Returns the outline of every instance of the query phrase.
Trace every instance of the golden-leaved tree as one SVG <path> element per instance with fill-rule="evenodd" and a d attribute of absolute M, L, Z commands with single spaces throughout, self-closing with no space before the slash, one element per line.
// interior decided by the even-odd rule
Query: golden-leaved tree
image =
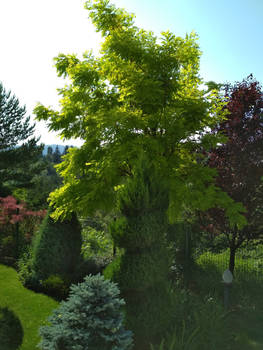
<path fill-rule="evenodd" d="M 73 211 L 91 215 L 96 210 L 119 210 L 119 218 L 111 228 L 115 242 L 125 249 L 125 253 L 115 265 L 107 269 L 107 274 L 118 282 L 127 305 L 126 319 L 129 327 L 134 331 L 136 344 L 141 349 L 150 341 L 161 336 L 171 323 L 171 305 L 168 290 L 169 252 L 165 243 L 166 224 L 179 219 L 186 208 L 205 210 L 211 207 L 223 207 L 231 224 L 243 225 L 245 220 L 242 214 L 243 206 L 236 203 L 214 184 L 215 170 L 204 166 L 197 151 L 198 147 L 209 149 L 221 141 L 221 136 L 207 133 L 207 127 L 211 128 L 223 118 L 222 105 L 216 92 L 201 88 L 202 81 L 199 76 L 199 63 L 200 53 L 194 32 L 181 38 L 168 31 L 161 33 L 160 37 L 135 26 L 133 16 L 116 7 L 106 0 L 86 1 L 91 20 L 102 37 L 101 51 L 97 57 L 91 52 L 84 53 L 82 60 L 74 55 L 60 55 L 55 59 L 58 75 L 66 78 L 71 82 L 58 92 L 62 97 L 59 112 L 39 105 L 34 109 L 38 120 L 46 121 L 50 129 L 58 132 L 66 139 L 80 137 L 84 142 L 80 148 L 72 148 L 57 167 L 64 180 L 62 186 L 50 195 L 51 204 L 55 207 L 54 217 L 64 217 Z"/>

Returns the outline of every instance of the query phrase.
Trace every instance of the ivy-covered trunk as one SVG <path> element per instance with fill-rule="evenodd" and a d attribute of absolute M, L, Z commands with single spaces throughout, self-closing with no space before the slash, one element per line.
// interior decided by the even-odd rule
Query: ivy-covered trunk
<path fill-rule="evenodd" d="M 144 171 L 134 178 L 120 194 L 120 211 L 122 215 L 112 226 L 112 233 L 115 243 L 125 251 L 118 261 L 113 263 L 105 272 L 106 277 L 110 277 L 119 284 L 122 295 L 126 302 L 126 318 L 127 328 L 132 330 L 135 335 L 135 347 L 140 350 L 149 349 L 149 343 L 162 338 L 171 324 L 171 317 L 174 312 L 172 308 L 168 275 L 171 262 L 170 255 L 166 242 L 166 230 L 167 226 L 166 211 L 168 202 L 165 189 Z"/>

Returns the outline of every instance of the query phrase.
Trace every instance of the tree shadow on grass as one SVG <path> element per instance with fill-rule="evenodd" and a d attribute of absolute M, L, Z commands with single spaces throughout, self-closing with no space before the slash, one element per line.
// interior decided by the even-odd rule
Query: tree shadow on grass
<path fill-rule="evenodd" d="M 24 334 L 23 329 L 21 323 L 19 319 L 12 310 L 10 310 L 6 307 L 2 308 L 0 308 L 0 350 L 15 350 L 19 348 L 22 343 Z"/>

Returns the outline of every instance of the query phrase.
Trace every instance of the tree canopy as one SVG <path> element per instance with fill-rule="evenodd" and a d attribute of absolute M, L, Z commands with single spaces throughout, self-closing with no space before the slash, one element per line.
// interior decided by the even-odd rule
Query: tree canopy
<path fill-rule="evenodd" d="M 163 32 L 158 38 L 154 33 L 138 28 L 134 22 L 134 16 L 116 7 L 106 0 L 86 1 L 86 8 L 93 23 L 103 39 L 100 54 L 96 57 L 90 52 L 85 52 L 82 59 L 74 55 L 60 54 L 55 60 L 58 75 L 68 79 L 70 83 L 60 90 L 60 112 L 39 104 L 34 110 L 38 120 L 46 120 L 50 130 L 58 131 L 66 139 L 79 137 L 86 142 L 79 148 L 70 149 L 63 162 L 57 167 L 64 180 L 63 186 L 51 194 L 51 204 L 56 207 L 55 216 L 64 216 L 75 209 L 86 214 L 99 209 L 109 209 L 115 206 L 118 192 L 137 172 L 143 159 L 146 159 L 162 181 L 166 183 L 169 201 L 168 215 L 172 221 L 177 220 L 186 207 L 197 208 L 203 210 L 213 206 L 224 207 L 231 224 L 237 224 L 242 226 L 245 222 L 242 205 L 234 202 L 228 195 L 220 190 L 212 181 L 216 173 L 212 168 L 204 166 L 197 149 L 201 147 L 209 149 L 222 140 L 222 136 L 207 134 L 207 127 L 213 128 L 224 116 L 221 103 L 216 90 L 201 89 L 202 81 L 199 76 L 199 66 L 200 52 L 197 42 L 197 37 L 193 32 L 182 38 L 170 32 Z"/>
<path fill-rule="evenodd" d="M 248 224 L 241 229 L 237 227 L 230 227 L 224 211 L 221 209 L 210 209 L 204 216 L 209 223 L 209 228 L 215 233 L 224 234 L 227 238 L 230 249 L 233 255 L 230 264 L 230 268 L 233 272 L 234 266 L 234 252 L 246 241 L 253 240 L 263 237 L 262 234 L 263 223 L 262 218 L 263 165 L 262 161 L 263 157 L 263 95 L 262 88 L 259 83 L 251 75 L 241 82 L 226 86 L 224 91 L 226 103 L 225 107 L 228 112 L 227 117 L 218 124 L 212 131 L 215 134 L 220 132 L 227 137 L 227 141 L 208 151 L 208 164 L 217 170 L 218 175 L 216 179 L 216 184 L 234 200 L 243 203 L 246 210 L 245 216 Z"/>

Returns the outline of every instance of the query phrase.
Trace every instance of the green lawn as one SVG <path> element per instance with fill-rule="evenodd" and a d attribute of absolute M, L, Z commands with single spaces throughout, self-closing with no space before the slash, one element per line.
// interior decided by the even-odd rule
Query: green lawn
<path fill-rule="evenodd" d="M 0 308 L 7 307 L 20 321 L 22 328 L 23 336 L 23 340 L 22 344 L 19 348 L 19 350 L 35 350 L 39 340 L 38 331 L 39 327 L 45 323 L 47 318 L 51 313 L 52 310 L 57 307 L 58 303 L 52 299 L 42 294 L 38 294 L 24 288 L 18 278 L 16 271 L 11 268 L 0 264 Z M 12 337 L 19 336 L 12 333 Z M 0 347 L 1 350 L 10 350 Z"/>

